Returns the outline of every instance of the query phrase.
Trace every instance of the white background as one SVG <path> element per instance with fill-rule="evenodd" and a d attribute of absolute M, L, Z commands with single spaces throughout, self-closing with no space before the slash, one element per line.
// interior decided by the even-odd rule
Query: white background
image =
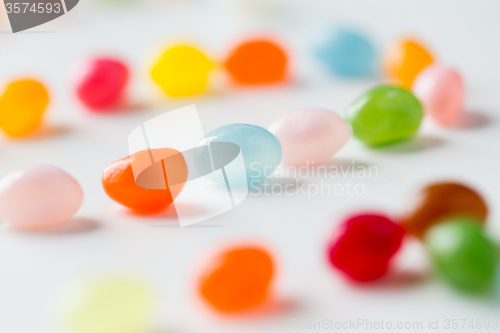
<path fill-rule="evenodd" d="M 54 21 L 20 34 L 9 34 L 6 14 L 2 12 L 0 42 L 0 78 L 4 80 L 25 75 L 38 77 L 50 87 L 52 100 L 45 128 L 32 138 L 0 141 L 0 176 L 19 167 L 40 163 L 50 163 L 65 169 L 80 182 L 85 192 L 84 204 L 71 224 L 63 229 L 33 234 L 20 233 L 5 227 L 0 232 L 0 333 L 64 333 L 59 326 L 53 299 L 62 286 L 74 280 L 118 270 L 144 278 L 156 296 L 154 320 L 159 332 L 289 332 L 289 320 L 310 321 L 326 319 L 337 321 L 363 319 L 396 323 L 422 321 L 425 329 L 429 320 L 438 320 L 443 330 L 445 319 L 499 319 L 500 310 L 492 299 L 465 296 L 452 290 L 433 276 L 422 274 L 425 258 L 419 248 L 401 259 L 392 275 L 377 283 L 361 287 L 350 284 L 328 266 L 325 256 L 326 242 L 344 215 L 360 210 L 375 209 L 395 216 L 412 202 L 412 194 L 427 182 L 445 179 L 460 180 L 472 185 L 485 196 L 491 209 L 487 229 L 496 239 L 500 239 L 498 164 L 500 85 L 499 2 L 494 0 L 458 1 L 346 0 L 218 1 L 111 1 L 81 0 L 80 4 L 68 14 Z M 326 23 L 348 24 L 366 30 L 381 51 L 394 38 L 409 33 L 426 41 L 440 61 L 457 67 L 466 79 L 468 120 L 462 128 L 442 129 L 426 120 L 415 140 L 382 149 L 369 150 L 353 139 L 331 160 L 330 166 L 378 166 L 378 177 L 326 179 L 329 184 L 361 183 L 367 191 L 361 196 L 318 195 L 308 199 L 305 195 L 250 196 L 234 210 L 192 227 L 180 228 L 170 212 L 147 218 L 130 215 L 105 195 L 100 184 L 101 171 L 110 163 L 127 155 L 127 138 L 130 131 L 143 122 L 166 111 L 193 103 L 197 105 L 206 132 L 229 123 L 249 123 L 267 127 L 274 118 L 292 110 L 307 107 L 323 107 L 341 113 L 353 99 L 382 79 L 342 80 L 326 76 L 310 54 L 315 32 Z M 230 88 L 220 74 L 210 94 L 193 99 L 172 100 L 158 97 L 147 77 L 151 57 L 159 47 L 180 40 L 194 41 L 214 59 L 221 59 L 231 45 L 243 36 L 269 32 L 287 47 L 291 56 L 292 81 L 287 86 L 241 90 Z M 207 253 L 239 240 L 254 240 L 267 245 L 273 253 L 278 269 L 274 285 L 278 306 L 261 316 L 227 318 L 215 315 L 196 296 L 196 274 Z M 73 97 L 68 70 L 74 61 L 89 54 L 115 54 L 129 61 L 133 71 L 132 97 L 135 106 L 125 113 L 105 116 L 89 114 Z M 320 182 L 319 177 L 301 180 L 307 184 Z"/>

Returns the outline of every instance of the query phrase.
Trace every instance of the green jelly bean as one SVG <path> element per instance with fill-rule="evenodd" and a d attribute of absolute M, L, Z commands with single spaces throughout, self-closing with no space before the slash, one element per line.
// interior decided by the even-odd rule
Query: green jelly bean
<path fill-rule="evenodd" d="M 481 229 L 480 222 L 477 218 L 470 216 L 451 216 L 443 220 L 429 229 L 425 236 L 426 246 L 430 253 L 436 269 L 449 283 L 457 288 L 467 291 L 480 291 L 490 286 L 493 281 L 495 274 L 497 259 L 497 250 L 493 242 L 486 237 Z"/>
<path fill-rule="evenodd" d="M 424 114 L 422 106 L 418 99 L 409 91 L 405 89 L 397 87 L 383 85 L 370 90 L 349 105 L 346 112 L 346 120 L 351 124 L 354 137 L 368 145 L 373 146 L 385 145 L 404 140 L 414 135 L 418 129 L 421 123 Z"/>
<path fill-rule="evenodd" d="M 496 279 L 495 289 L 496 293 L 496 298 L 499 304 L 500 302 L 500 266 L 497 270 Z"/>

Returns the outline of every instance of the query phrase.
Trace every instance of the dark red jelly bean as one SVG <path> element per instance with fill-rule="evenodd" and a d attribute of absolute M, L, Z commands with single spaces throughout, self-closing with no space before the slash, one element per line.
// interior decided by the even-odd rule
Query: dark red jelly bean
<path fill-rule="evenodd" d="M 351 217 L 344 222 L 341 227 L 341 233 L 331 241 L 328 250 L 329 259 L 332 265 L 343 272 L 351 278 L 357 281 L 370 281 L 381 277 L 386 273 L 390 259 L 400 247 L 404 233 L 404 229 L 399 225 L 395 223 L 385 216 L 374 214 L 364 214 Z"/>

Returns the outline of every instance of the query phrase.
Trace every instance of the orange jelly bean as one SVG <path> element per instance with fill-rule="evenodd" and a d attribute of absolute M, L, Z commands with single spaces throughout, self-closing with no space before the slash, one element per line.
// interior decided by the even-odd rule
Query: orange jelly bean
<path fill-rule="evenodd" d="M 44 112 L 49 102 L 49 95 L 44 85 L 36 80 L 30 79 L 22 79 L 13 81 L 6 85 L 0 96 L 0 127 L 8 136 L 22 136 L 30 133 L 39 127 Z"/>
<path fill-rule="evenodd" d="M 171 149 L 152 149 L 151 154 L 156 157 L 160 156 L 165 158 L 174 155 L 183 159 L 182 160 L 176 159 L 173 166 L 171 165 L 167 166 L 169 177 L 176 178 L 176 190 L 171 189 L 164 175 L 165 165 L 170 160 L 164 159 L 154 158 L 160 162 L 156 162 L 149 171 L 158 171 L 159 175 L 150 172 L 148 176 L 146 171 L 142 178 L 142 184 L 153 184 L 157 189 L 146 188 L 137 184 L 141 175 L 136 179 L 134 178 L 133 165 L 140 166 L 150 161 L 148 151 L 142 151 L 114 162 L 105 168 L 102 175 L 102 185 L 106 193 L 111 199 L 120 204 L 131 209 L 138 214 L 151 214 L 160 212 L 167 208 L 173 201 L 179 192 L 187 178 L 187 166 L 181 154 Z M 164 186 L 162 187 L 154 184 L 159 182 Z"/>
<path fill-rule="evenodd" d="M 239 311 L 249 309 L 262 303 L 266 298 L 268 293 L 269 285 L 273 276 L 273 263 L 268 253 L 258 248 L 252 247 L 238 247 L 224 252 L 214 259 L 207 268 L 200 282 L 200 291 L 203 298 L 207 301 L 215 308 L 222 311 Z"/>
<path fill-rule="evenodd" d="M 243 43 L 237 47 L 230 55 L 225 64 L 227 70 L 235 82 L 242 84 L 255 84 L 276 82 L 284 79 L 286 71 L 287 59 L 285 52 L 276 44 L 265 40 L 255 40 Z"/>
<path fill-rule="evenodd" d="M 393 44 L 389 49 L 385 56 L 384 62 L 386 73 L 390 78 L 399 82 L 406 87 L 410 88 L 415 78 L 419 72 L 434 61 L 433 57 L 425 47 L 415 40 L 409 39 L 402 39 Z"/>

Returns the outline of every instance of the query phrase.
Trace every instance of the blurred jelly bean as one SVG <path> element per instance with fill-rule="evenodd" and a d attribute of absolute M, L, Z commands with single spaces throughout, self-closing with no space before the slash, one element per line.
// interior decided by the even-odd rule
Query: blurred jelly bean
<path fill-rule="evenodd" d="M 132 164 L 139 166 L 150 165 L 150 151 L 142 151 L 132 155 L 113 162 L 104 169 L 101 182 L 104 190 L 109 197 L 116 202 L 130 209 L 139 214 L 151 214 L 160 212 L 166 209 L 173 201 L 179 192 L 174 192 L 168 187 L 153 189 L 140 187 L 136 182 L 133 171 Z M 185 180 L 187 179 L 187 166 L 184 160 L 177 162 L 175 166 L 171 166 L 169 172 L 170 176 L 175 171 L 176 176 Z M 171 149 L 152 149 L 151 152 L 157 161 L 162 164 L 162 159 L 172 155 L 175 151 Z M 161 183 L 165 185 L 165 179 L 161 168 L 160 169 Z M 149 174 L 149 183 L 155 181 L 153 174 Z M 182 158 L 181 154 L 174 155 Z M 183 187 L 176 187 L 177 191 Z M 176 171 L 171 169 L 176 167 Z"/>
<path fill-rule="evenodd" d="M 174 97 L 180 97 L 193 95 L 201 93 L 206 90 L 209 73 L 213 67 L 213 64 L 203 52 L 191 46 L 185 45 L 178 45 L 167 49 L 160 58 L 154 65 L 151 72 L 152 78 L 161 88 L 167 95 Z"/>
<path fill-rule="evenodd" d="M 108 110 L 114 107 L 118 106 L 124 96 L 124 91 L 127 85 L 129 77 L 129 72 L 125 63 L 117 59 L 107 58 L 102 58 L 98 57 L 87 60 L 77 65 L 75 69 L 75 75 L 73 79 L 75 83 L 77 95 L 82 103 L 91 110 L 97 111 Z"/>
<path fill-rule="evenodd" d="M 41 122 L 43 114 L 46 109 L 49 102 L 49 95 L 47 89 L 43 84 L 36 80 L 27 78 L 12 81 L 5 86 L 0 96 L 0 127 L 8 136 L 22 136 L 30 133 L 37 129 Z"/>
<path fill-rule="evenodd" d="M 152 298 L 151 294 L 147 287 L 139 281 L 128 277 L 103 277 L 86 281 L 81 281 L 77 284 L 68 287 L 64 290 L 60 300 L 61 314 L 63 321 L 71 333 L 141 333 L 148 332 L 148 315 L 151 308 Z"/>
<path fill-rule="evenodd" d="M 480 291 L 490 286 L 493 281 L 495 273 L 497 261 L 497 250 L 494 244 L 484 235 L 480 225 L 481 221 L 474 217 L 468 216 L 453 216 L 446 218 L 430 228 L 425 235 L 425 241 L 436 269 L 450 284 L 457 288 L 469 291 Z"/>
<path fill-rule="evenodd" d="M 239 311 L 249 309 L 260 304 L 267 298 L 269 286 L 272 279 L 274 270 L 272 260 L 269 254 L 265 251 L 254 247 L 242 246 L 226 250 L 209 263 L 206 266 L 199 284 L 199 289 L 202 297 L 215 308 L 222 311 Z"/>
<path fill-rule="evenodd" d="M 402 225 L 408 233 L 421 237 L 427 229 L 446 216 L 460 214 L 471 215 L 477 217 L 479 222 L 483 223 L 487 214 L 487 206 L 483 198 L 475 191 L 469 187 L 461 184 L 449 182 L 443 182 L 441 183 L 434 183 L 425 187 L 412 199 L 414 203 L 402 219 Z"/>
<path fill-rule="evenodd" d="M 340 233 L 335 235 L 330 244 L 328 250 L 329 261 L 333 266 L 341 271 L 354 280 L 359 281 L 371 281 L 382 277 L 386 272 L 388 268 L 390 260 L 400 247 L 404 233 L 403 228 L 386 217 L 382 215 L 372 214 L 363 214 L 349 218 L 342 224 Z"/>
<path fill-rule="evenodd" d="M 225 67 L 234 81 L 241 84 L 255 84 L 276 82 L 284 79 L 286 75 L 287 63 L 287 56 L 280 46 L 273 42 L 265 40 L 250 40 L 242 43 L 231 52 L 225 63 Z"/>
<path fill-rule="evenodd" d="M 344 28 L 331 29 L 324 33 L 316 48 L 315 52 L 316 56 L 320 59 L 329 71 L 335 75 L 347 77 L 354 77 L 365 76 L 373 74 L 375 59 L 375 50 L 368 38 L 356 31 Z"/>
<path fill-rule="evenodd" d="M 409 91 L 405 89 L 391 86 L 380 86 L 370 90 L 349 105 L 346 112 L 346 120 L 351 124 L 353 132 L 353 136 L 370 146 L 384 145 L 398 142 L 411 137 L 416 133 L 421 123 L 423 116 L 423 110 L 422 106 L 416 97 Z"/>
<path fill-rule="evenodd" d="M 240 147 L 246 170 L 246 179 L 233 179 L 235 183 L 245 183 L 258 185 L 258 181 L 271 175 L 281 161 L 282 149 L 281 145 L 278 139 L 267 130 L 261 127 L 247 124 L 231 124 L 219 128 L 207 134 L 203 140 L 199 144 L 199 146 L 212 142 L 227 142 L 236 144 Z"/>
<path fill-rule="evenodd" d="M 0 179 L 0 218 L 18 228 L 27 229 L 36 229 L 54 226 L 67 222 L 79 209 L 83 201 L 83 191 L 78 182 L 70 175 L 59 168 L 49 165 L 37 165 L 16 170 Z"/>
<path fill-rule="evenodd" d="M 400 39 L 393 43 L 388 49 L 384 56 L 384 65 L 388 76 L 408 88 L 412 86 L 413 81 L 420 71 L 433 62 L 433 57 L 425 47 L 417 41 L 412 39 Z"/>
<path fill-rule="evenodd" d="M 496 284 L 495 286 L 496 296 L 497 301 L 500 305 L 500 266 L 499 266 L 496 273 Z"/>
<path fill-rule="evenodd" d="M 346 143 L 350 134 L 350 129 L 346 122 L 337 114 L 323 109 L 305 109 L 289 113 L 277 119 L 270 125 L 269 130 L 274 135 L 280 140 L 283 152 L 281 163 L 284 165 L 304 165 L 308 163 L 322 163 L 326 161 Z"/>
<path fill-rule="evenodd" d="M 443 126 L 450 126 L 458 123 L 464 110 L 465 86 L 459 73 L 451 68 L 440 65 L 430 65 L 420 72 L 413 83 L 412 90 L 422 103 L 426 112 L 438 123 Z"/>

